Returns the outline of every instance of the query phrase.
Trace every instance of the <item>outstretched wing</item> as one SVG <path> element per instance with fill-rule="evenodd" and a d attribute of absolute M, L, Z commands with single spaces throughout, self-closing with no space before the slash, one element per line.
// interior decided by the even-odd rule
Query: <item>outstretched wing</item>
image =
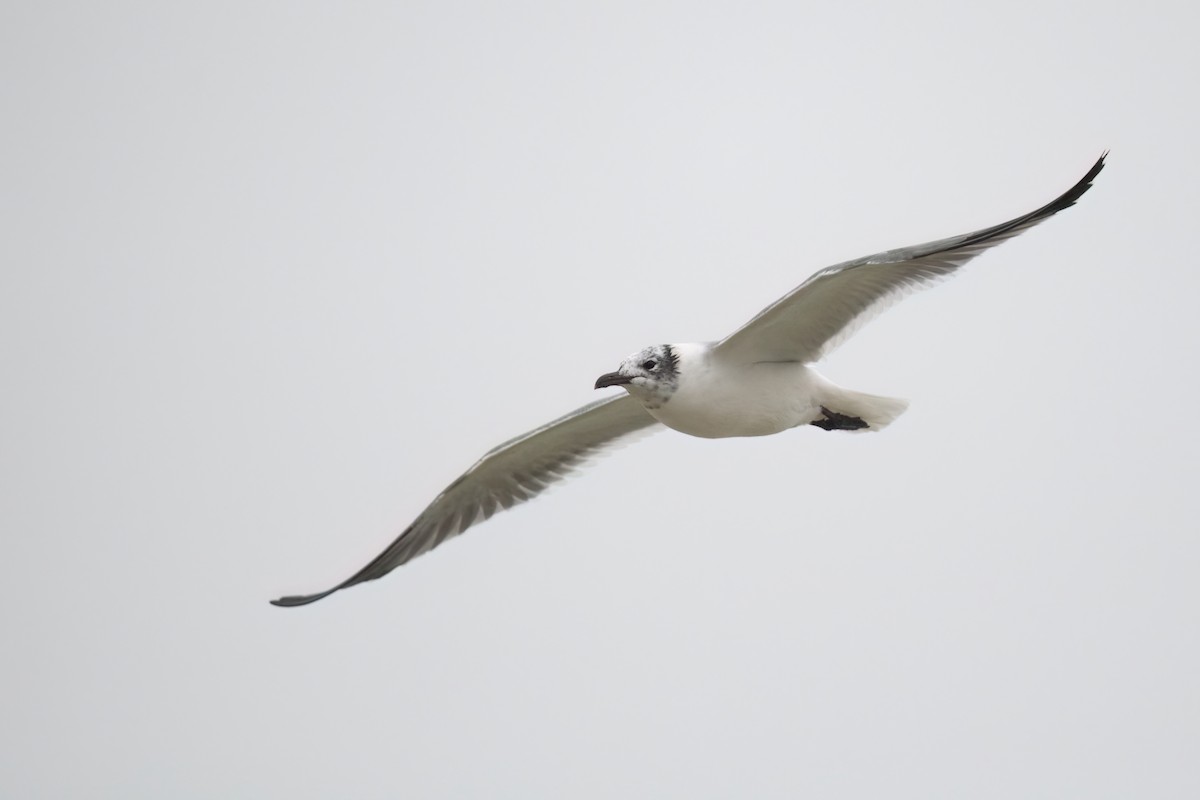
<path fill-rule="evenodd" d="M 719 356 L 745 361 L 798 361 L 808 363 L 820 360 L 870 319 L 913 290 L 923 288 L 951 274 L 980 253 L 1015 236 L 1074 204 L 1090 187 L 1104 165 L 1106 152 L 1079 182 L 1061 196 L 1035 211 L 983 230 L 911 247 L 892 250 L 840 264 L 821 270 L 716 345 Z"/>
<path fill-rule="evenodd" d="M 284 597 L 270 602 L 278 606 L 297 606 L 311 603 L 341 589 L 382 576 L 500 511 L 531 499 L 594 456 L 659 423 L 632 397 L 624 395 L 591 403 L 545 425 L 494 448 L 444 490 L 432 502 L 392 544 L 358 572 L 333 588 L 316 594 Z"/>

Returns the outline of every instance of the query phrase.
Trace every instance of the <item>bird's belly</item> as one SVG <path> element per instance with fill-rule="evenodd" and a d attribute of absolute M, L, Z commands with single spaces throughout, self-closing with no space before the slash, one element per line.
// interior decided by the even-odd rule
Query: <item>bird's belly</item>
<path fill-rule="evenodd" d="M 712 375 L 696 376 L 672 395 L 668 402 L 648 411 L 664 425 L 690 435 L 706 438 L 743 437 L 769 435 L 818 419 L 822 414 L 815 396 L 815 380 L 810 370 L 803 365 L 792 363 L 762 363 L 750 365 L 735 373 L 723 372 L 721 380 L 715 380 Z"/>

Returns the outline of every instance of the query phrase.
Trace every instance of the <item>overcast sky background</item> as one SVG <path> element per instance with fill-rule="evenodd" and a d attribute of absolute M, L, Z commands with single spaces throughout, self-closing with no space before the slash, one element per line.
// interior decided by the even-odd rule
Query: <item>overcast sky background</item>
<path fill-rule="evenodd" d="M 1200 567 L 1196 224 L 1199 58 L 1187 4 L 735 3 L 13 3 L 0 9 L 0 336 L 0 623 L 0 793 L 6 797 L 571 798 L 629 797 L 1021 798 L 1200 797 Z M 594 378 L 645 344 L 720 338 L 817 269 L 837 261 L 993 224 L 1042 204 L 1072 185 L 1107 147 L 1110 164 L 1079 204 L 879 318 L 823 364 L 824 374 L 850 388 L 910 398 L 911 410 L 882 435 L 830 434 L 811 428 L 755 440 L 698 441 L 669 431 L 619 452 L 534 503 L 500 516 L 387 577 L 299 610 L 269 607 L 268 598 L 323 589 L 361 567 L 486 448 L 590 400 Z"/>

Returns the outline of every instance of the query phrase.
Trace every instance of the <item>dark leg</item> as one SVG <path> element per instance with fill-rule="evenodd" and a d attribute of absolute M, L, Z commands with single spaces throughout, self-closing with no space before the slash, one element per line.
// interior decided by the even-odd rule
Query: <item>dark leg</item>
<path fill-rule="evenodd" d="M 862 418 L 841 414 L 822 406 L 821 408 L 824 418 L 813 421 L 811 424 L 828 431 L 837 430 L 858 430 L 869 427 Z"/>

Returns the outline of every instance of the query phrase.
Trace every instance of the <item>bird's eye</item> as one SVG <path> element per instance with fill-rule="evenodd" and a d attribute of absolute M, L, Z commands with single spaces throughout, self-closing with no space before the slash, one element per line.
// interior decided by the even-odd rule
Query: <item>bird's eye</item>
<path fill-rule="evenodd" d="M 642 367 L 647 370 L 654 370 L 657 365 L 656 361 L 652 360 L 648 360 L 642 363 Z"/>

